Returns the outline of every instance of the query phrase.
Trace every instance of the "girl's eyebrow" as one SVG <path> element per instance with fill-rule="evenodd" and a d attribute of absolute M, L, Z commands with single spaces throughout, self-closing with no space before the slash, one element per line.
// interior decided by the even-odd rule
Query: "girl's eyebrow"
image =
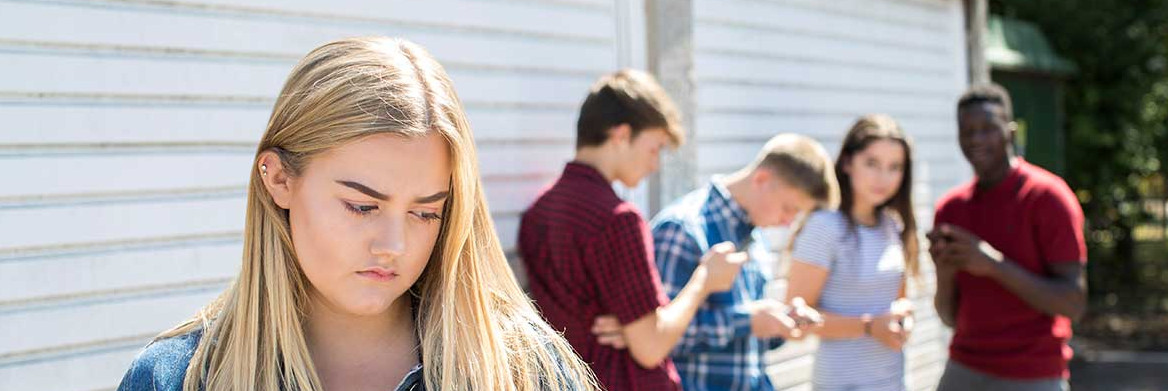
<path fill-rule="evenodd" d="M 425 204 L 431 203 L 443 200 L 447 198 L 450 192 L 446 191 L 441 191 L 434 194 L 428 196 L 416 198 L 415 201 L 416 203 Z"/>
<path fill-rule="evenodd" d="M 337 180 L 336 183 L 340 184 L 358 191 L 376 199 L 384 201 L 388 200 L 389 196 L 372 189 L 360 183 L 352 181 L 341 180 Z"/>
<path fill-rule="evenodd" d="M 386 195 L 360 183 L 354 181 L 340 180 L 335 181 L 335 182 L 344 186 L 351 188 L 376 199 L 384 201 L 389 200 L 390 196 Z M 424 204 L 431 203 L 443 200 L 447 198 L 450 192 L 446 191 L 440 191 L 431 195 L 416 198 L 414 202 Z"/>

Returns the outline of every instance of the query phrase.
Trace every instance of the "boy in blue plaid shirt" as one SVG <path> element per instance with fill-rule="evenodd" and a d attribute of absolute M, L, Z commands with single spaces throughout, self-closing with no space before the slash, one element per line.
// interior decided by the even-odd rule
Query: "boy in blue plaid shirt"
<path fill-rule="evenodd" d="M 703 254 L 719 243 L 728 242 L 743 251 L 749 246 L 756 227 L 788 225 L 800 214 L 820 205 L 831 205 L 839 198 L 832 162 L 823 147 L 808 137 L 784 133 L 771 139 L 752 163 L 733 174 L 715 178 L 707 185 L 688 194 L 664 209 L 651 221 L 655 251 L 655 260 L 667 294 L 672 297 L 680 291 L 699 264 Z M 680 375 L 684 390 L 773 390 L 764 368 L 764 353 L 781 345 L 784 338 L 800 338 L 806 328 L 817 320 L 818 314 L 808 308 L 788 308 L 773 299 L 766 298 L 764 288 L 768 278 L 757 260 L 751 259 L 744 264 L 730 291 L 710 295 L 700 308 L 671 356 Z M 601 317 L 594 330 L 603 330 L 608 322 Z"/>

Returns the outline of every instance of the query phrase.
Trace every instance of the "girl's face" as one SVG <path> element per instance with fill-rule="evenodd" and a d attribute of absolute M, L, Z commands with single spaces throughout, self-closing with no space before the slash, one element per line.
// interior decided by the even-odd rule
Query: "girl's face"
<path fill-rule="evenodd" d="M 267 153 L 260 160 L 268 167 L 264 182 L 279 206 L 288 210 L 293 244 L 300 266 L 311 285 L 313 299 L 334 311 L 361 316 L 384 314 L 414 283 L 427 265 L 439 233 L 444 205 L 447 200 L 451 177 L 450 156 L 446 143 L 441 136 L 432 133 L 422 138 L 410 139 L 388 134 L 369 136 L 313 157 L 298 176 L 290 177 L 280 167 L 275 154 Z"/>
<path fill-rule="evenodd" d="M 856 205 L 863 205 L 870 207 L 881 205 L 890 200 L 898 191 L 904 176 L 906 157 L 905 148 L 897 141 L 885 139 L 881 139 L 872 142 L 865 148 L 854 154 L 844 167 L 845 172 L 850 176 L 850 184 L 852 188 Z"/>

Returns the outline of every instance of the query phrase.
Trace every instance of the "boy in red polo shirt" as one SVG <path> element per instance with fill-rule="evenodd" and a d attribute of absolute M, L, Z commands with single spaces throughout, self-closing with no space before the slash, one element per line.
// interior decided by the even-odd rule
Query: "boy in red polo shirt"
<path fill-rule="evenodd" d="M 574 161 L 567 164 L 561 177 L 524 213 L 520 226 L 519 245 L 534 300 L 552 326 L 565 332 L 566 339 L 591 366 L 602 386 L 609 391 L 636 390 L 680 390 L 680 379 L 668 355 L 683 334 L 697 310 L 710 294 L 729 290 L 747 257 L 728 243 L 715 246 L 704 256 L 702 265 L 671 303 L 666 295 L 654 262 L 652 236 L 641 214 L 634 205 L 619 198 L 610 185 L 615 180 L 632 187 L 658 168 L 660 149 L 685 142 L 675 107 L 650 74 L 626 69 L 603 77 L 592 88 L 581 109 L 577 127 L 577 148 Z M 623 326 L 623 333 L 598 337 L 591 332 L 595 318 L 613 314 Z M 608 346 L 615 340 L 619 346 Z"/>
<path fill-rule="evenodd" d="M 943 322 L 956 330 L 950 348 L 950 359 L 939 386 L 938 391 L 987 390 L 1068 391 L 1067 361 L 1072 357 L 1067 342 L 1071 336 L 1071 320 L 1080 318 L 1086 307 L 1086 249 L 1083 233 L 1083 212 L 1074 194 L 1061 178 L 1014 155 L 1015 128 L 1009 95 L 997 84 L 972 87 L 958 102 L 959 138 L 961 150 L 975 171 L 976 180 L 951 190 L 938 202 L 929 251 L 937 267 L 936 308 Z"/>

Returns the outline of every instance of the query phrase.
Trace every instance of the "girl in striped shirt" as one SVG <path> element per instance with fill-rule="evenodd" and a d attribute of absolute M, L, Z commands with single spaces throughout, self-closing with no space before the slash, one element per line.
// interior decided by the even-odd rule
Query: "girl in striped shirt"
<path fill-rule="evenodd" d="M 917 273 L 918 244 L 911 197 L 912 175 L 911 143 L 893 119 L 885 115 L 869 115 L 860 118 L 845 136 L 835 167 L 840 186 L 841 200 L 839 210 L 819 210 L 809 216 L 792 243 L 788 296 L 797 305 L 805 304 L 820 310 L 825 322 L 811 330 L 821 338 L 813 371 L 813 388 L 818 391 L 901 391 L 905 389 L 903 348 L 911 330 L 912 318 L 911 304 L 906 297 L 906 275 Z"/>

